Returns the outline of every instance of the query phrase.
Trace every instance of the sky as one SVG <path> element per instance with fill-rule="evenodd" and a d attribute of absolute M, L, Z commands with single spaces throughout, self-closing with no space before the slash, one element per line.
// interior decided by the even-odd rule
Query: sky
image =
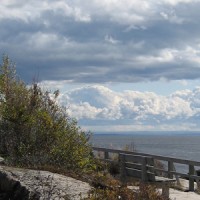
<path fill-rule="evenodd" d="M 58 88 L 61 92 L 58 103 L 67 107 L 68 114 L 77 119 L 81 127 L 94 132 L 103 131 L 187 131 L 200 131 L 199 121 L 200 117 L 200 69 L 200 0 L 74 0 L 1 0 L 0 9 L 0 55 L 7 54 L 16 64 L 17 71 L 21 78 L 28 84 L 36 80 L 44 87 L 53 90 Z"/>

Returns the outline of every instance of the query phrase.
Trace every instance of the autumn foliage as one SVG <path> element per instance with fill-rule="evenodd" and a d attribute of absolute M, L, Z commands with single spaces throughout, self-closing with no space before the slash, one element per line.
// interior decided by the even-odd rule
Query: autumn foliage
<path fill-rule="evenodd" d="M 13 165 L 24 166 L 40 166 L 49 165 L 69 169 L 86 169 L 93 167 L 92 164 L 91 148 L 88 142 L 90 134 L 81 130 L 76 121 L 68 116 L 65 108 L 60 106 L 55 102 L 59 94 L 59 90 L 52 93 L 45 91 L 36 83 L 34 83 L 30 86 L 28 86 L 16 75 L 15 66 L 10 60 L 8 56 L 4 56 L 3 59 L 2 65 L 0 65 L 0 155 L 2 155 L 6 158 L 7 162 Z"/>

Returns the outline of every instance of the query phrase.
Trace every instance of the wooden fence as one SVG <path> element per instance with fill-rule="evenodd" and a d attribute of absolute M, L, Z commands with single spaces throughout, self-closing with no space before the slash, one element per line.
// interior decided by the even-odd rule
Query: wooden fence
<path fill-rule="evenodd" d="M 177 180 L 178 181 L 179 181 L 179 177 L 182 178 L 187 178 L 189 181 L 189 191 L 194 191 L 194 186 L 195 180 L 199 186 L 199 184 L 200 176 L 197 176 L 196 173 L 195 167 L 200 167 L 200 162 L 196 161 L 189 160 L 163 156 L 136 152 L 127 151 L 114 149 L 105 148 L 97 147 L 93 147 L 93 151 L 96 152 L 101 152 L 103 153 L 103 157 L 102 159 L 109 162 L 113 162 L 113 160 L 111 158 L 110 154 L 117 154 L 119 158 L 119 154 L 123 153 L 124 154 L 139 155 L 144 156 L 148 156 L 153 158 L 154 160 L 163 161 L 167 163 L 166 169 L 155 168 L 155 172 L 158 172 L 166 174 L 168 178 L 172 178 L 175 176 Z M 188 173 L 178 172 L 176 171 L 175 164 L 183 164 L 187 166 L 188 168 Z"/>

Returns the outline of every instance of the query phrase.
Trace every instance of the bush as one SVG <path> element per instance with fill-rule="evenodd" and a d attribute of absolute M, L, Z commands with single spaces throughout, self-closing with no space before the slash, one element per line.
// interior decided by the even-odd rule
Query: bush
<path fill-rule="evenodd" d="M 5 156 L 9 164 L 16 165 L 22 165 L 34 167 L 36 166 L 53 165 L 57 167 L 76 170 L 85 169 L 89 169 L 96 166 L 93 165 L 92 150 L 88 142 L 90 134 L 85 132 L 78 126 L 76 121 L 68 116 L 65 109 L 57 104 L 56 102 L 59 92 L 50 93 L 49 91 L 43 91 L 37 83 L 34 83 L 29 87 L 21 80 L 17 76 L 15 72 L 15 67 L 8 57 L 4 55 L 2 64 L 0 67 L 0 143 L 0 154 Z"/>
<path fill-rule="evenodd" d="M 150 185 L 146 185 L 144 184 L 140 186 L 140 190 L 136 191 L 130 189 L 125 186 L 120 186 L 118 182 L 112 182 L 114 181 L 110 182 L 109 187 L 105 188 L 97 187 L 99 188 L 94 188 L 90 191 L 89 192 L 87 197 L 82 199 L 87 200 L 169 200 L 169 198 L 166 198 L 161 195 L 156 189 L 156 187 Z"/>

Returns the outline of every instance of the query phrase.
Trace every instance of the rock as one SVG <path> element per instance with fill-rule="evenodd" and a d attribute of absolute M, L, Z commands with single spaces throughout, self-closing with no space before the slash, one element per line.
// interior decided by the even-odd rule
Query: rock
<path fill-rule="evenodd" d="M 45 171 L 32 170 L 26 169 L 16 168 L 4 166 L 0 166 L 0 199 L 24 200 L 29 199 L 50 199 L 54 200 L 58 199 L 63 200 L 61 199 L 80 200 L 80 193 L 83 198 L 92 187 L 87 183 L 77 180 L 73 178 L 58 174 Z"/>
<path fill-rule="evenodd" d="M 19 181 L 18 181 L 14 179 L 5 172 L 0 172 L 0 189 L 1 197 L 0 199 L 10 199 L 14 200 L 21 199 L 25 199 L 23 200 L 29 199 L 29 191 L 25 188 L 27 187 L 22 186 Z"/>

